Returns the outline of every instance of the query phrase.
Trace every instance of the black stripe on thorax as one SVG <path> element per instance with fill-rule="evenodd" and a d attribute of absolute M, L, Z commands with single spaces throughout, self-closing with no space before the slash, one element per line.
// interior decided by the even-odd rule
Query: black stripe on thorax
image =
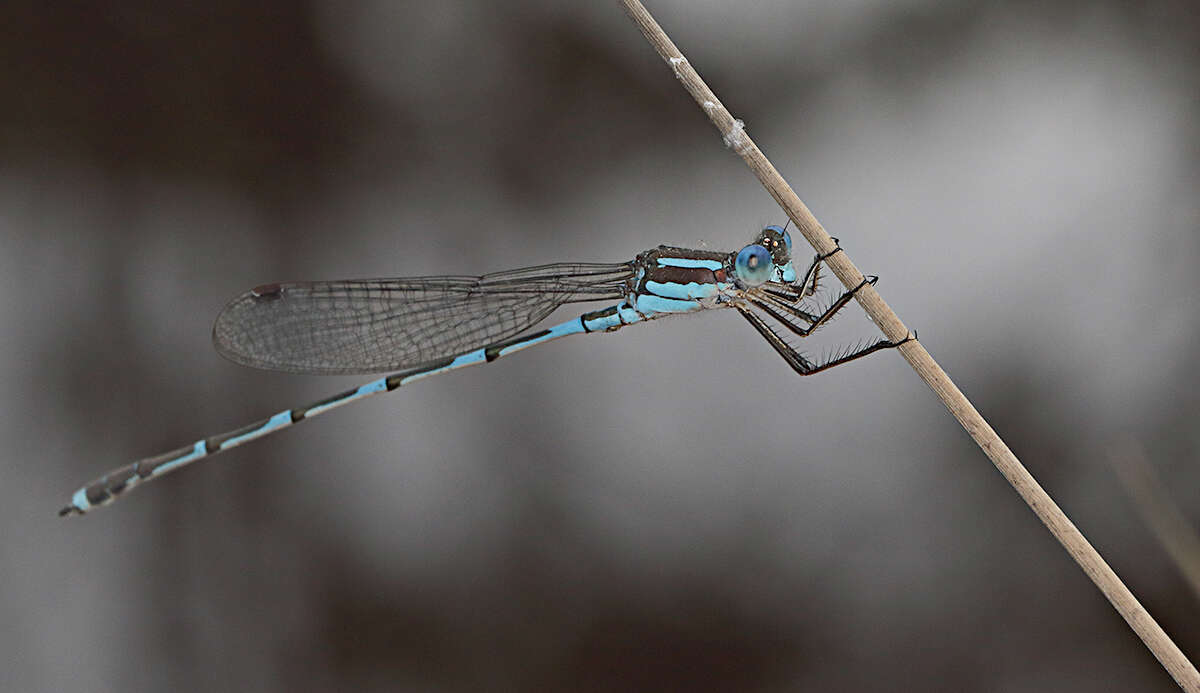
<path fill-rule="evenodd" d="M 688 284 L 693 282 L 702 284 L 717 282 L 716 273 L 712 270 L 705 268 L 694 268 L 649 266 L 646 270 L 644 277 L 643 286 L 638 288 L 644 288 L 644 281 L 652 281 L 662 283 Z"/>

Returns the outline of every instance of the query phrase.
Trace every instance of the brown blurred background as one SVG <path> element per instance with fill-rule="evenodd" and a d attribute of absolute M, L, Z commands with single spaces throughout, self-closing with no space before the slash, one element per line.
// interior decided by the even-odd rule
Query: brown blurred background
<path fill-rule="evenodd" d="M 226 363 L 210 349 L 210 322 L 228 297 L 267 280 L 483 272 L 561 260 L 623 260 L 660 243 L 734 250 L 783 215 L 707 122 L 614 3 L 365 2 L 55 3 L 11 0 L 0 6 L 0 211 L 4 378 L 0 569 L 0 691 L 311 690 L 1172 691 L 1172 681 L 899 357 L 889 353 L 802 380 L 736 315 L 722 312 L 557 343 L 357 405 L 173 476 L 79 521 L 53 516 L 75 487 L 111 468 L 363 382 L 257 372 Z M 661 0 L 648 7 L 862 269 L 882 276 L 880 290 L 1188 655 L 1200 657 L 1200 604 L 1145 525 L 1109 462 L 1112 445 L 1136 442 L 1191 526 L 1200 525 L 1196 270 L 1200 255 L 1200 12 L 1194 2 L 691 2 Z M 876 332 L 855 306 L 809 349 L 815 354 Z"/>

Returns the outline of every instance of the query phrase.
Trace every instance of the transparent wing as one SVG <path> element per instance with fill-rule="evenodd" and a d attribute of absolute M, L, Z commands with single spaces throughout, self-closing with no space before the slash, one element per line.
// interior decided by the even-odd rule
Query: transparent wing
<path fill-rule="evenodd" d="M 434 362 L 504 340 L 538 323 L 563 303 L 616 299 L 625 296 L 625 281 L 633 276 L 633 263 L 609 264 L 561 263 L 473 277 L 457 276 L 285 283 L 260 286 L 233 299 L 217 317 L 213 331 L 214 346 L 221 355 L 237 363 L 258 368 L 312 374 L 350 374 L 401 370 Z"/>

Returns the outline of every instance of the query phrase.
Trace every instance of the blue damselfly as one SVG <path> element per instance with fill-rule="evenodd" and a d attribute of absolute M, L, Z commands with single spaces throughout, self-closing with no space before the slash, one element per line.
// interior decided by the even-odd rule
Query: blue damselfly
<path fill-rule="evenodd" d="M 790 345 L 771 322 L 802 338 L 808 336 L 847 304 L 869 278 L 822 309 L 810 312 L 800 305 L 816 292 L 824 256 L 815 257 L 802 278 L 793 269 L 791 236 L 780 226 L 767 226 L 750 245 L 731 253 L 658 246 L 628 262 L 611 264 L 559 263 L 485 275 L 266 284 L 248 291 L 227 304 L 215 321 L 213 337 L 216 350 L 231 361 L 252 367 L 310 374 L 393 373 L 387 376 L 304 407 L 288 409 L 266 419 L 112 471 L 78 490 L 59 515 L 80 514 L 108 503 L 143 482 L 341 406 L 443 372 L 495 360 L 534 345 L 575 334 L 615 331 L 625 326 L 662 317 L 717 308 L 735 308 L 799 375 L 809 375 L 901 343 L 882 340 L 821 362 L 811 362 Z M 607 300 L 618 302 L 540 331 L 521 334 L 564 304 Z"/>

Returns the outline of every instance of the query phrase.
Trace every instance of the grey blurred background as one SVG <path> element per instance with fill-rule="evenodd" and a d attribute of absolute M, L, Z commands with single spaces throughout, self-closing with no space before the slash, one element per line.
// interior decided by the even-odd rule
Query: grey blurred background
<path fill-rule="evenodd" d="M 0 212 L 4 382 L 0 568 L 0 688 L 5 691 L 566 690 L 962 691 L 1174 690 L 1171 680 L 898 355 L 886 353 L 813 378 L 799 378 L 736 314 L 720 312 L 555 343 L 349 408 L 179 473 L 82 520 L 59 520 L 54 513 L 78 485 L 112 468 L 363 382 L 258 372 L 227 364 L 210 348 L 210 322 L 229 296 L 270 280 L 483 272 L 561 260 L 623 260 L 660 243 L 734 250 L 782 215 L 613 2 L 50 3 L 12 0 L 0 6 Z M 1144 523 L 1110 464 L 1114 445 L 1138 445 L 1191 526 L 1200 525 L 1195 267 L 1200 258 L 1200 15 L 1194 2 L 658 2 L 648 7 L 861 268 L 883 277 L 878 288 L 1189 656 L 1200 657 L 1200 604 Z M 877 334 L 856 305 L 809 352 Z"/>

